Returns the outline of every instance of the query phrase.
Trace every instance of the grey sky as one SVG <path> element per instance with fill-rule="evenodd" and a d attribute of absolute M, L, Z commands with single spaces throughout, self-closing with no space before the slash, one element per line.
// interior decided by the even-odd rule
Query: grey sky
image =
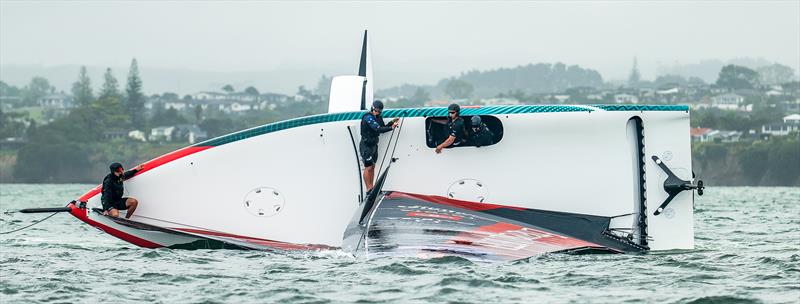
<path fill-rule="evenodd" d="M 644 78 L 654 77 L 659 66 L 713 59 L 727 60 L 738 57 L 761 57 L 800 69 L 800 1 L 629 2 L 625 1 L 517 2 L 244 2 L 205 1 L 201 2 L 101 2 L 97 1 L 43 2 L 1 1 L 0 6 L 0 64 L 80 65 L 126 67 L 134 56 L 143 67 L 188 69 L 225 72 L 287 70 L 318 70 L 318 75 L 352 73 L 356 70 L 362 30 L 369 28 L 377 86 L 384 87 L 405 83 L 425 84 L 466 70 L 508 67 L 535 62 L 561 62 L 596 69 L 607 79 L 625 79 L 630 69 L 632 58 L 637 55 Z"/>

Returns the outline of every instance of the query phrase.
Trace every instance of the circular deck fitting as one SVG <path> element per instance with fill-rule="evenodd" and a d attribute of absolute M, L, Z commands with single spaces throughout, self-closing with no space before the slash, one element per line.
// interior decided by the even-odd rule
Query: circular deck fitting
<path fill-rule="evenodd" d="M 265 187 L 261 187 L 252 190 L 246 194 L 243 204 L 246 210 L 252 215 L 262 217 L 269 217 L 281 212 L 286 202 L 280 192 L 273 188 Z"/>
<path fill-rule="evenodd" d="M 488 189 L 482 182 L 475 179 L 462 179 L 451 184 L 447 191 L 447 195 L 449 198 L 466 201 L 475 202 L 484 202 L 488 195 Z"/>

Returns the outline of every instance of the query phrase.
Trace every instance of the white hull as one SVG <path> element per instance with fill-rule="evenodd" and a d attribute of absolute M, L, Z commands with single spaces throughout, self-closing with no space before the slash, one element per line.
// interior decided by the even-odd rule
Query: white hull
<path fill-rule="evenodd" d="M 425 114 L 443 115 L 444 109 L 386 110 L 385 117 L 404 116 L 402 126 L 394 135 L 387 133 L 380 137 L 379 160 L 396 147 L 391 171 L 382 190 L 442 196 L 467 201 L 490 203 L 513 207 L 612 217 L 611 228 L 636 229 L 639 187 L 636 164 L 638 157 L 630 144 L 635 141 L 628 129 L 629 119 L 641 118 L 644 132 L 645 173 L 648 247 L 653 250 L 693 248 L 693 197 L 691 191 L 681 193 L 669 204 L 667 212 L 655 217 L 652 212 L 668 197 L 662 186 L 667 176 L 649 157 L 656 154 L 682 179 L 692 181 L 688 111 L 682 106 L 631 106 L 629 112 L 619 106 L 599 107 L 571 106 L 513 106 L 462 109 L 462 115 L 496 116 L 503 124 L 503 138 L 497 144 L 485 147 L 458 147 L 437 154 L 426 145 Z M 320 115 L 259 127 L 201 143 L 145 164 L 145 170 L 125 183 L 127 195 L 138 199 L 140 204 L 132 220 L 149 225 L 204 234 L 230 235 L 306 246 L 341 247 L 344 232 L 352 216 L 360 208 L 359 199 L 363 192 L 358 160 L 353 141 L 358 142 L 359 113 Z M 81 198 L 91 207 L 100 207 L 99 194 L 91 192 Z M 156 243 L 167 246 L 177 242 L 152 239 Z M 376 168 L 388 166 L 379 162 Z"/>

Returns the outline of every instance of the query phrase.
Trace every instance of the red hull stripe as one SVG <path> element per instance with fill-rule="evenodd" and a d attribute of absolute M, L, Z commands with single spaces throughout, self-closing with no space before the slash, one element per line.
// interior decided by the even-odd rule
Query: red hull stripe
<path fill-rule="evenodd" d="M 333 249 L 336 248 L 324 245 L 302 244 L 296 244 L 258 238 L 225 233 L 197 229 L 183 228 L 169 228 L 172 229 L 197 234 L 235 239 L 239 241 L 250 243 L 256 245 L 285 250 L 304 250 L 327 249 Z"/>
<path fill-rule="evenodd" d="M 183 157 L 202 151 L 213 147 L 209 146 L 189 146 L 184 148 L 174 151 L 168 153 L 146 162 L 142 164 L 143 168 L 141 171 L 137 172 L 137 175 L 141 174 L 162 165 Z"/>
<path fill-rule="evenodd" d="M 175 160 L 210 148 L 213 146 L 189 146 L 163 155 L 142 164 L 143 168 L 141 171 L 137 172 L 136 176 L 162 165 Z M 85 202 L 101 192 L 101 186 L 100 184 L 78 198 L 78 201 Z"/>
<path fill-rule="evenodd" d="M 96 221 L 89 219 L 86 214 L 86 209 L 81 209 L 76 207 L 75 204 L 68 204 L 71 209 L 70 213 L 77 218 L 86 223 L 92 226 L 96 227 L 105 232 L 113 236 L 138 246 L 148 248 L 158 248 L 163 247 L 162 245 L 146 240 L 124 232 L 102 224 Z"/>
<path fill-rule="evenodd" d="M 415 194 L 397 192 L 393 192 L 386 196 L 389 198 L 408 198 L 421 200 L 439 204 L 457 207 L 474 211 L 479 211 L 497 209 L 526 210 L 523 208 L 483 203 L 479 203 L 457 200 L 452 199 L 440 196 Z"/>

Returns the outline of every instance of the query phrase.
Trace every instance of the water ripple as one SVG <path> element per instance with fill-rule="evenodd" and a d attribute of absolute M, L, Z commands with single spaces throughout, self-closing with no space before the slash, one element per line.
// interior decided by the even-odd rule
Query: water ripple
<path fill-rule="evenodd" d="M 426 259 L 384 257 L 367 260 L 339 250 L 300 252 L 287 254 L 239 250 L 196 250 L 144 249 L 120 241 L 67 216 L 57 216 L 32 229 L 0 237 L 0 303 L 142 303 L 354 303 L 539 303 L 797 303 L 800 298 L 800 228 L 800 188 L 709 188 L 703 197 L 697 197 L 695 219 L 696 249 L 666 251 L 625 255 L 581 255 L 547 254 L 509 263 L 491 264 L 475 263 L 459 257 L 442 257 Z M 2 211 L 37 206 L 42 201 L 55 201 L 78 194 L 92 185 L 3 185 Z M 0 230 L 5 231 L 34 221 L 28 214 L 0 213 Z"/>

